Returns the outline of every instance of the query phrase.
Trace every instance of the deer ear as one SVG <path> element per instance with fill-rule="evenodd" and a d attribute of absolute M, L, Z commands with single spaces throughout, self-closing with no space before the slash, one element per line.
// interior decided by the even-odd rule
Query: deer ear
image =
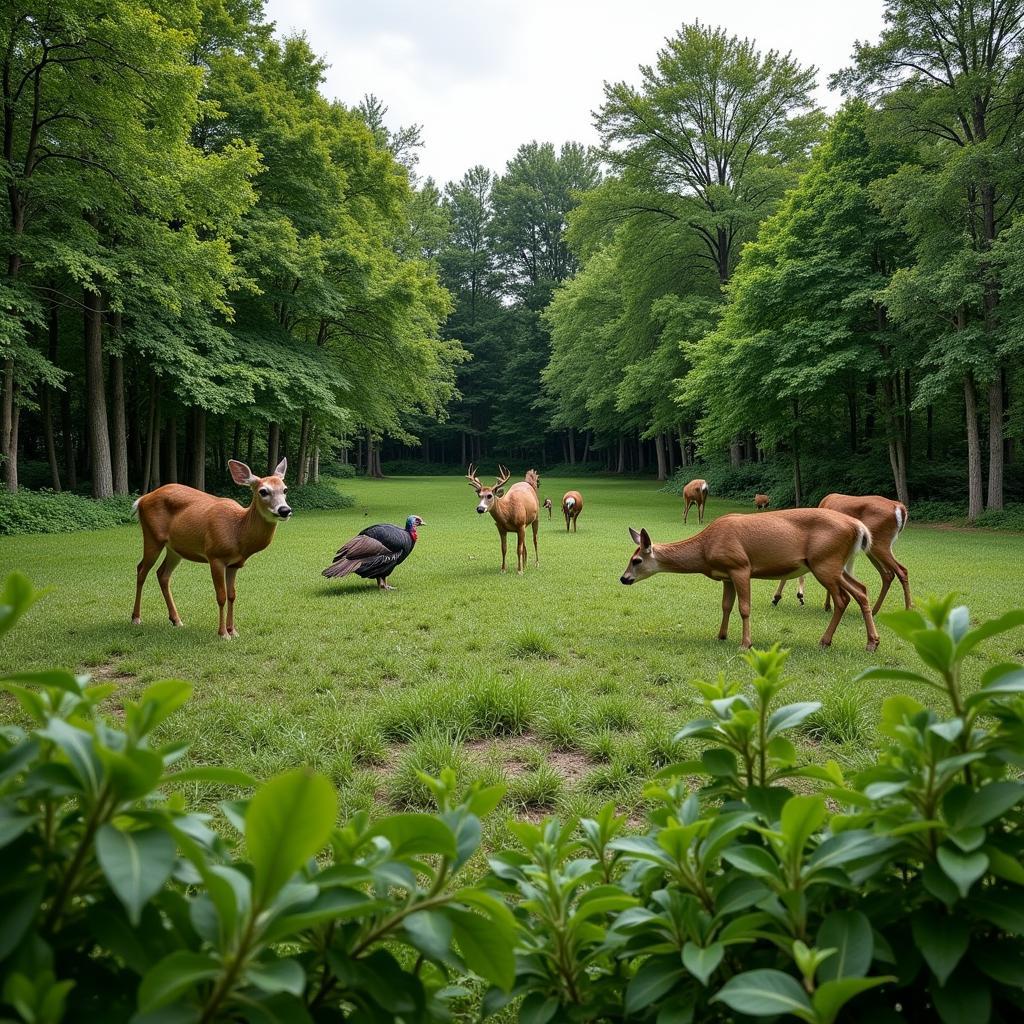
<path fill-rule="evenodd" d="M 233 481 L 240 486 L 247 486 L 257 479 L 252 472 L 249 466 L 242 462 L 235 460 L 229 460 L 228 465 Z"/>
<path fill-rule="evenodd" d="M 638 542 L 641 548 L 645 551 L 650 551 L 652 544 L 651 539 L 646 529 L 641 529 L 639 540 Z"/>
<path fill-rule="evenodd" d="M 275 469 L 274 475 L 275 475 L 283 479 L 287 470 L 287 458 L 282 458 Z"/>
<path fill-rule="evenodd" d="M 629 534 L 634 543 L 638 545 L 641 543 L 641 537 L 640 533 L 633 528 L 629 526 Z"/>

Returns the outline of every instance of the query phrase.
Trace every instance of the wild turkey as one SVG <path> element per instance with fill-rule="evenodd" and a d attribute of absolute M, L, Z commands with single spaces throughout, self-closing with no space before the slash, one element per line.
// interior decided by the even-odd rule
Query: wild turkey
<path fill-rule="evenodd" d="M 387 582 L 393 570 L 409 556 L 417 540 L 417 528 L 425 523 L 419 516 L 412 515 L 408 517 L 404 528 L 389 524 L 374 525 L 362 531 L 339 549 L 331 565 L 322 571 L 322 576 L 329 578 L 340 578 L 354 572 L 362 578 L 376 579 L 379 589 L 394 590 Z"/>

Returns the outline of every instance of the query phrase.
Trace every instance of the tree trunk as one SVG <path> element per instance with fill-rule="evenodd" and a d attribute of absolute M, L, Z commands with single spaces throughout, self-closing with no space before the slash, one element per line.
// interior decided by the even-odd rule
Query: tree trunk
<path fill-rule="evenodd" d="M 903 427 L 895 406 L 896 378 L 886 377 L 883 381 L 883 400 L 888 449 L 898 501 L 909 505 L 909 497 L 907 481 L 906 453 Z"/>
<path fill-rule="evenodd" d="M 311 483 L 318 483 L 320 478 L 320 449 L 318 445 L 313 448 L 311 475 Z"/>
<path fill-rule="evenodd" d="M 313 458 L 314 452 L 318 450 L 319 428 L 317 424 L 313 424 L 309 431 L 306 446 L 306 450 L 302 464 L 302 474 L 304 482 L 311 482 L 311 476 L 313 464 Z"/>
<path fill-rule="evenodd" d="M 250 428 L 247 438 L 246 459 L 246 465 L 251 466 L 253 460 L 254 442 L 254 429 Z"/>
<path fill-rule="evenodd" d="M 660 431 L 655 433 L 654 440 L 657 468 L 657 480 L 662 481 L 667 480 L 667 465 L 664 441 L 664 436 Z"/>
<path fill-rule="evenodd" d="M 460 465 L 463 467 L 467 466 L 466 453 L 466 431 L 460 432 L 461 446 Z"/>
<path fill-rule="evenodd" d="M 618 444 L 618 454 L 616 472 L 621 475 L 625 473 L 625 463 L 626 447 L 625 436 L 620 434 Z"/>
<path fill-rule="evenodd" d="M 926 444 L 926 457 L 929 462 L 933 461 L 934 448 L 933 427 L 934 410 L 932 404 L 927 405 L 927 421 Z"/>
<path fill-rule="evenodd" d="M 77 477 L 74 438 L 69 389 L 69 382 L 65 382 L 65 387 L 61 395 L 61 424 L 65 470 L 65 477 L 68 488 L 73 491 L 77 486 Z"/>
<path fill-rule="evenodd" d="M 300 486 L 306 482 L 306 468 L 307 450 L 309 439 L 309 420 L 308 413 L 304 412 L 302 416 L 301 425 L 297 472 L 297 481 Z"/>
<path fill-rule="evenodd" d="M 989 423 L 989 463 L 987 500 L 986 507 L 990 509 L 1002 509 L 1004 505 L 1004 419 L 1003 388 L 1001 374 L 997 374 L 988 387 Z"/>
<path fill-rule="evenodd" d="M 966 430 L 968 449 L 968 519 L 973 521 L 983 512 L 982 497 L 982 473 L 981 450 L 977 414 L 977 394 L 973 376 L 969 371 L 964 378 L 964 391 Z"/>
<path fill-rule="evenodd" d="M 61 485 L 53 425 L 52 404 L 52 388 L 48 385 L 44 385 L 41 396 L 41 417 L 43 421 L 45 444 L 51 479 L 51 486 L 55 493 L 61 493 Z"/>
<path fill-rule="evenodd" d="M 576 461 L 576 443 L 575 432 L 573 428 L 569 426 L 567 439 L 570 465 L 575 465 Z"/>
<path fill-rule="evenodd" d="M 16 433 L 14 361 L 9 357 L 4 364 L 2 411 L 0 415 L 0 452 L 4 460 L 4 476 L 6 489 L 14 493 L 18 487 Z"/>
<path fill-rule="evenodd" d="M 267 474 L 269 475 L 273 473 L 279 461 L 280 428 L 277 420 L 270 423 L 268 431 L 268 439 Z"/>
<path fill-rule="evenodd" d="M 677 429 L 679 441 L 680 451 L 681 466 L 686 467 L 690 465 L 689 454 L 687 448 L 685 433 L 682 425 L 680 424 Z"/>
<path fill-rule="evenodd" d="M 86 401 L 93 498 L 109 498 L 114 492 L 103 367 L 102 336 L 102 296 L 88 289 L 83 289 L 85 359 Z"/>
<path fill-rule="evenodd" d="M 201 491 L 205 491 L 206 447 L 206 410 L 200 407 L 196 407 L 192 410 L 193 422 L 193 434 L 192 463 L 190 475 L 192 486 Z"/>
<path fill-rule="evenodd" d="M 128 471 L 128 455 L 124 369 L 123 357 L 111 355 L 109 361 L 112 413 L 112 431 L 111 444 L 113 488 L 115 494 L 124 495 L 129 494 Z M 118 321 L 121 314 L 116 314 Z"/>
<path fill-rule="evenodd" d="M 584 448 L 581 462 L 582 461 L 585 465 L 588 461 L 590 452 L 592 437 L 592 430 L 586 429 L 585 436 Z"/>
<path fill-rule="evenodd" d="M 730 462 L 731 466 L 736 467 L 740 466 L 742 460 L 743 444 L 741 439 L 734 439 L 730 444 Z"/>
<path fill-rule="evenodd" d="M 165 437 L 163 442 L 165 471 L 163 479 L 167 483 L 177 483 L 179 479 L 177 451 L 177 420 L 176 413 L 172 413 L 168 417 L 165 430 Z"/>
<path fill-rule="evenodd" d="M 149 377 L 149 393 L 147 415 L 145 460 L 143 471 L 141 491 L 145 493 L 150 491 L 154 476 L 154 461 L 154 454 L 156 453 L 155 436 L 158 426 L 159 380 L 151 370 Z"/>
<path fill-rule="evenodd" d="M 643 440 L 638 430 L 637 435 L 637 446 L 636 450 L 637 454 L 637 465 L 636 467 L 638 472 L 643 472 L 645 467 L 644 448 Z"/>

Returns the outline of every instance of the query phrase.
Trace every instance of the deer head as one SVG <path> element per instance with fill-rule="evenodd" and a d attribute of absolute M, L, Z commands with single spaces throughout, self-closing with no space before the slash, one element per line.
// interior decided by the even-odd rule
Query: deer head
<path fill-rule="evenodd" d="M 499 476 L 492 488 L 483 486 L 475 472 L 475 468 L 471 463 L 466 477 L 469 483 L 475 490 L 479 498 L 479 502 L 476 508 L 477 513 L 482 514 L 491 510 L 495 502 L 504 495 L 504 485 L 510 477 L 510 471 L 503 466 L 499 465 Z"/>
<path fill-rule="evenodd" d="M 228 465 L 233 481 L 240 486 L 250 486 L 253 492 L 253 503 L 262 518 L 268 521 L 287 520 L 293 512 L 286 500 L 287 487 L 283 480 L 287 469 L 287 458 L 279 462 L 273 474 L 265 477 L 257 477 L 246 464 L 235 460 L 229 460 Z"/>
<path fill-rule="evenodd" d="M 645 579 L 659 571 L 657 561 L 653 554 L 652 541 L 646 529 L 642 529 L 639 533 L 633 528 L 629 528 L 630 536 L 638 546 L 630 558 L 625 570 L 620 578 L 620 582 L 625 585 L 630 585 L 641 580 Z"/>

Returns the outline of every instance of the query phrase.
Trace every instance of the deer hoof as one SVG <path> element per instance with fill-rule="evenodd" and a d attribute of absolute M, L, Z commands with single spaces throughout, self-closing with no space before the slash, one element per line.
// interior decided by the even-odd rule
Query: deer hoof
<path fill-rule="evenodd" d="M 176 628 L 180 628 L 184 625 L 182 620 L 178 619 L 179 620 L 171 620 L 171 625 Z"/>
<path fill-rule="evenodd" d="M 776 607 L 780 602 L 782 598 L 778 595 L 774 595 L 771 602 L 773 607 Z"/>
<path fill-rule="evenodd" d="M 823 648 L 831 648 L 831 641 L 823 638 L 820 642 L 820 646 Z"/>
<path fill-rule="evenodd" d="M 866 647 L 867 652 L 872 653 L 878 649 L 879 643 L 879 639 L 868 640 Z"/>
<path fill-rule="evenodd" d="M 797 596 L 799 602 L 801 606 L 804 606 L 805 602 L 803 593 L 798 593 Z"/>
<path fill-rule="evenodd" d="M 132 624 L 137 626 L 142 624 L 141 617 L 133 616 L 131 620 Z"/>

